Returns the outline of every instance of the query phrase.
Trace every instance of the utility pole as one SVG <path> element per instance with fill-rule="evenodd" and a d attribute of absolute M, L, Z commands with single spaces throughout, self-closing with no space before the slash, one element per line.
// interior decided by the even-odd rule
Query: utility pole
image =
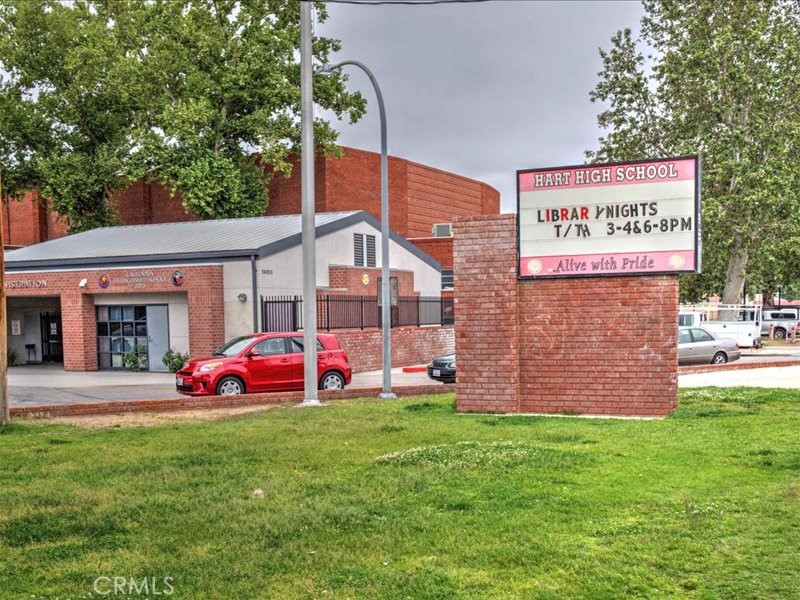
<path fill-rule="evenodd" d="M 7 426 L 10 422 L 10 409 L 8 397 L 7 374 L 8 361 L 7 350 L 7 319 L 5 285 L 4 236 L 3 208 L 2 177 L 2 172 L 0 169 L 0 427 Z"/>
<path fill-rule="evenodd" d="M 301 201 L 303 290 L 304 371 L 304 399 L 300 406 L 305 407 L 321 406 L 317 393 L 318 379 L 317 342 L 316 268 L 315 183 L 314 162 L 315 158 L 313 122 L 312 19 L 312 3 L 303 0 L 300 4 L 301 14 L 301 42 L 300 46 L 301 66 Z"/>

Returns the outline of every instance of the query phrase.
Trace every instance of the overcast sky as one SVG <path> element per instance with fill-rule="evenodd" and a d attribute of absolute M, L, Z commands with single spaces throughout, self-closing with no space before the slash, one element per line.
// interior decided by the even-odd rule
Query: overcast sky
<path fill-rule="evenodd" d="M 596 148 L 600 133 L 595 122 L 600 106 L 589 101 L 589 93 L 596 84 L 601 66 L 598 48 L 609 48 L 613 33 L 628 26 L 637 31 L 643 10 L 639 1 L 557 1 L 495 0 L 482 2 L 429 5 L 362 5 L 328 3 L 329 21 L 315 25 L 315 34 L 340 39 L 343 49 L 332 60 L 358 60 L 372 70 L 382 90 L 386 107 L 389 154 L 483 181 L 501 191 L 501 212 L 516 211 L 515 170 L 584 163 L 584 150 Z M 368 113 L 357 125 L 335 121 L 342 145 L 379 152 L 380 146 L 378 113 L 374 93 L 367 77 L 357 67 L 346 67 L 350 89 L 359 89 L 368 101 Z"/>

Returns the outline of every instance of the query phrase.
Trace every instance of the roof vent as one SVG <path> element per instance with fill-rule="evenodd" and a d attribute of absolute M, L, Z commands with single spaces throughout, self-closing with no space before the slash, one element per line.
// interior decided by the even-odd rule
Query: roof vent
<path fill-rule="evenodd" d="M 432 230 L 433 237 L 441 238 L 444 237 L 453 237 L 453 226 L 449 222 L 444 224 L 434 224 Z"/>

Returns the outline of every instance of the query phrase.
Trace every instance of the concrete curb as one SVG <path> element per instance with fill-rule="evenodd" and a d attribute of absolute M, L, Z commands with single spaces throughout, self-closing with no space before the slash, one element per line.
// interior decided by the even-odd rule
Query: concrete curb
<path fill-rule="evenodd" d="M 742 370 L 796 366 L 800 365 L 800 359 L 787 359 L 771 362 L 749 363 L 742 363 L 739 361 L 718 365 L 704 365 L 682 366 L 678 368 L 678 375 L 687 374 L 713 372 L 721 371 Z"/>
<path fill-rule="evenodd" d="M 190 410 L 285 404 L 300 404 L 304 399 L 304 392 L 299 391 L 242 395 L 238 396 L 213 396 L 195 397 L 183 396 L 171 399 L 114 401 L 93 403 L 15 407 L 11 408 L 11 416 L 31 416 L 42 417 L 73 416 L 138 412 L 164 412 Z M 359 398 L 376 398 L 381 391 L 381 387 L 359 388 L 331 391 L 319 391 L 320 401 L 332 401 Z M 399 397 L 409 397 L 438 394 L 455 391 L 455 384 L 433 384 L 429 385 L 392 387 L 392 391 Z"/>

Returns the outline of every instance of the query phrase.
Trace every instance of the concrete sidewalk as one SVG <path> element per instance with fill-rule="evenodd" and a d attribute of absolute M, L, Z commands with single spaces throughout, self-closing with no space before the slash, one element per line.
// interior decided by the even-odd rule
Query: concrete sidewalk
<path fill-rule="evenodd" d="M 737 370 L 733 369 L 715 372 L 710 372 L 679 374 L 678 381 L 679 388 L 715 386 L 720 387 L 758 387 L 788 389 L 800 389 L 800 366 L 769 367 L 767 362 L 764 368 L 745 369 Z"/>

